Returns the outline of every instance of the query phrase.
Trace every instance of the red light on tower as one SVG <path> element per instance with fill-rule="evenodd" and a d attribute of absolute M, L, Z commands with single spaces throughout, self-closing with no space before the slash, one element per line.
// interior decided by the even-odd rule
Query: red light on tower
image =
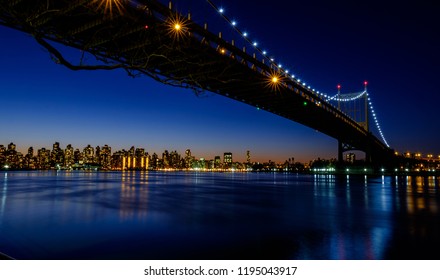
<path fill-rule="evenodd" d="M 338 91 L 339 90 L 341 89 L 341 85 L 339 83 L 337 86 Z"/>
<path fill-rule="evenodd" d="M 367 86 L 368 84 L 368 82 L 366 81 L 364 81 L 364 86 Z"/>

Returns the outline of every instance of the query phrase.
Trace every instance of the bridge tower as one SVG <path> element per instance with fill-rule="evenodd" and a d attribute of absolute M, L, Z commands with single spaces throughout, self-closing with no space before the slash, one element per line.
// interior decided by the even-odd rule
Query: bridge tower
<path fill-rule="evenodd" d="M 364 90 L 361 92 L 345 94 L 341 94 L 341 86 L 339 85 L 337 86 L 338 92 L 336 96 L 336 99 L 338 103 L 338 109 L 342 112 L 347 115 L 354 120 L 368 133 L 370 132 L 369 125 L 369 112 L 368 108 L 369 108 L 367 88 L 368 83 L 366 80 L 364 83 Z M 344 142 L 338 138 L 338 162 L 343 163 L 343 156 L 344 152 L 355 150 L 359 150 L 358 148 Z M 370 148 L 368 147 L 362 152 L 365 152 L 365 162 L 371 162 L 371 155 Z"/>

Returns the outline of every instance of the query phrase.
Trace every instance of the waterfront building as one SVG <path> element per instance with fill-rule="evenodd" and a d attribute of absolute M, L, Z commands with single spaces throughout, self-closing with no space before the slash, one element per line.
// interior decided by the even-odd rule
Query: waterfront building
<path fill-rule="evenodd" d="M 74 158 L 74 150 L 71 144 L 68 144 L 64 152 L 64 165 L 65 167 L 70 169 L 74 164 L 75 163 Z"/>
<path fill-rule="evenodd" d="M 111 162 L 112 164 L 111 151 L 111 146 L 110 148 L 107 144 L 103 146 L 101 150 L 99 163 L 101 164 L 101 168 L 105 170 L 110 170 L 112 167 Z"/>
<path fill-rule="evenodd" d="M 356 157 L 354 153 L 350 153 L 346 154 L 346 162 L 349 163 L 354 164 L 356 160 Z"/>
<path fill-rule="evenodd" d="M 168 150 L 165 150 L 162 155 L 163 167 L 161 168 L 168 168 L 170 165 L 170 156 Z"/>
<path fill-rule="evenodd" d="M 94 162 L 94 152 L 95 152 L 93 147 L 90 146 L 92 145 L 88 145 L 87 147 L 83 149 L 84 159 L 84 163 L 87 164 L 93 164 Z"/>
<path fill-rule="evenodd" d="M 215 156 L 214 159 L 214 168 L 216 169 L 221 168 L 221 157 L 219 156 Z"/>
<path fill-rule="evenodd" d="M 122 151 L 118 151 L 113 154 L 111 158 L 111 165 L 113 170 L 124 170 L 125 167 L 123 163 L 123 159 L 125 155 L 125 151 L 124 150 Z"/>
<path fill-rule="evenodd" d="M 64 155 L 63 151 L 60 147 L 60 143 L 59 142 L 55 142 L 53 145 L 53 148 L 51 152 L 50 153 L 50 163 L 51 167 L 55 167 L 58 168 L 62 165 L 64 164 Z"/>
<path fill-rule="evenodd" d="M 75 149 L 74 154 L 74 163 L 77 164 L 82 165 L 84 162 L 84 155 L 79 149 Z"/>
<path fill-rule="evenodd" d="M 37 151 L 37 164 L 39 169 L 44 169 L 42 170 L 50 169 L 50 150 L 45 149 L 47 148 L 42 148 Z"/>
<path fill-rule="evenodd" d="M 23 160 L 23 168 L 28 169 L 29 169 L 33 170 L 37 168 L 35 156 L 34 158 L 34 152 L 33 147 L 29 147 L 28 149 L 28 153 L 25 156 Z"/>
<path fill-rule="evenodd" d="M 232 158 L 232 154 L 231 152 L 228 152 L 224 153 L 224 161 L 223 161 L 225 169 L 226 168 L 231 168 L 232 166 L 233 159 Z"/>
<path fill-rule="evenodd" d="M 95 153 L 93 162 L 98 165 L 101 166 L 101 150 L 100 146 L 97 146 L 95 149 Z"/>
<path fill-rule="evenodd" d="M 153 153 L 152 157 L 151 155 L 151 160 L 150 165 L 151 169 L 155 169 L 158 168 L 158 163 L 159 159 L 156 153 Z"/>
<path fill-rule="evenodd" d="M 5 145 L 0 145 L 0 169 L 4 167 L 6 160 L 6 147 L 3 146 Z"/>
<path fill-rule="evenodd" d="M 176 169 L 181 168 L 180 163 L 180 155 L 176 152 L 178 151 L 174 151 L 170 153 L 170 167 Z"/>

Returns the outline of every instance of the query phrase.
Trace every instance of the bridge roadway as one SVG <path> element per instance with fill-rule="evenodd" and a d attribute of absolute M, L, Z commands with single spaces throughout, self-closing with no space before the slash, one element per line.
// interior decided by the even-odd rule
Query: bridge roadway
<path fill-rule="evenodd" d="M 94 55 L 104 66 L 99 68 L 123 68 L 132 73 L 143 74 L 172 85 L 210 91 L 270 112 L 304 125 L 330 136 L 347 145 L 366 152 L 374 163 L 386 163 L 392 158 L 393 152 L 375 136 L 298 81 L 284 78 L 284 73 L 273 64 L 255 54 L 248 54 L 245 49 L 239 48 L 232 42 L 225 41 L 220 34 L 213 34 L 204 26 L 200 26 L 186 16 L 179 16 L 169 7 L 155 0 L 119 1 L 123 6 L 120 13 L 116 6 L 111 14 L 105 10 L 105 4 L 99 5 L 100 1 L 68 0 L 0 0 L 0 24 L 29 33 L 35 37 L 38 42 L 50 50 L 58 60 L 73 70 L 85 68 L 68 64 L 53 46 L 52 41 L 82 50 Z M 180 29 L 175 28 L 175 18 L 180 18 Z M 276 83 L 271 81 L 274 74 L 279 78 Z"/>

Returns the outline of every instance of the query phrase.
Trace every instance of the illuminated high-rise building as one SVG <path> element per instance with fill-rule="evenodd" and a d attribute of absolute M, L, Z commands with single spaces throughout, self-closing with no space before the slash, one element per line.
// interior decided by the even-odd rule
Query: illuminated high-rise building
<path fill-rule="evenodd" d="M 6 147 L 5 149 L 4 145 L 0 145 L 0 170 L 5 165 L 6 159 Z"/>
<path fill-rule="evenodd" d="M 232 167 L 232 162 L 233 162 L 232 158 L 232 154 L 231 152 L 227 152 L 225 153 L 224 154 L 224 164 L 226 168 L 228 168 Z"/>
<path fill-rule="evenodd" d="M 191 168 L 192 166 L 193 157 L 191 155 L 191 150 L 189 149 L 188 148 L 185 152 L 185 168 Z"/>
<path fill-rule="evenodd" d="M 135 151 L 136 164 L 135 168 L 138 170 L 147 170 L 149 166 L 149 158 L 148 154 L 145 153 L 145 149 L 141 148 L 137 148 Z"/>
<path fill-rule="evenodd" d="M 170 157 L 169 155 L 170 161 L 169 163 L 170 167 L 175 168 L 180 168 L 180 155 L 176 152 L 178 151 L 173 151 L 172 153 L 171 151 Z"/>
<path fill-rule="evenodd" d="M 59 142 L 55 142 L 53 145 L 53 149 L 52 149 L 50 157 L 51 167 L 59 167 L 64 164 L 64 155 L 63 151 L 60 147 L 60 146 Z"/>
<path fill-rule="evenodd" d="M 25 156 L 23 160 L 23 168 L 27 169 L 31 169 L 32 170 L 37 168 L 36 164 L 36 160 L 34 156 L 34 152 L 33 147 L 29 147 L 28 149 L 28 153 Z"/>
<path fill-rule="evenodd" d="M 83 149 L 84 159 L 84 163 L 87 164 L 92 164 L 94 160 L 94 148 L 89 145 L 87 147 Z"/>
<path fill-rule="evenodd" d="M 214 168 L 219 169 L 217 168 L 221 168 L 221 157 L 219 156 L 215 156 L 214 161 Z"/>
<path fill-rule="evenodd" d="M 46 148 L 42 148 L 37 151 L 37 160 L 38 168 L 41 169 L 50 169 L 50 154 L 51 156 L 50 150 L 47 150 Z"/>
<path fill-rule="evenodd" d="M 354 153 L 350 153 L 346 154 L 346 162 L 348 163 L 352 163 L 353 165 L 354 161 L 355 163 L 356 157 Z"/>
<path fill-rule="evenodd" d="M 64 166 L 67 168 L 71 168 L 75 162 L 74 159 L 74 150 L 71 144 L 68 144 L 64 152 Z"/>
<path fill-rule="evenodd" d="M 92 161 L 96 164 L 101 165 L 101 150 L 100 146 L 97 146 L 95 149 L 94 161 Z"/>
<path fill-rule="evenodd" d="M 84 155 L 79 149 L 75 149 L 73 156 L 74 154 L 74 160 L 75 164 L 83 164 L 84 162 Z"/>
<path fill-rule="evenodd" d="M 8 149 L 6 150 L 5 165 L 6 165 L 10 168 L 14 169 L 19 168 L 20 163 L 19 160 L 19 154 L 16 150 L 16 145 L 12 143 L 11 142 L 8 146 Z"/>
<path fill-rule="evenodd" d="M 12 143 L 8 144 L 8 148 L 7 151 L 15 151 L 16 149 L 16 145 L 15 144 L 11 142 Z"/>
<path fill-rule="evenodd" d="M 158 168 L 158 165 L 159 159 L 156 153 L 153 153 L 153 155 L 151 157 L 150 165 L 152 169 L 154 169 Z"/>
<path fill-rule="evenodd" d="M 111 153 L 111 147 L 107 146 L 109 145 L 104 145 L 101 150 L 100 156 L 100 160 L 101 168 L 106 170 L 110 170 L 112 168 Z"/>
<path fill-rule="evenodd" d="M 165 150 L 163 154 L 162 153 L 163 168 L 169 168 L 170 164 L 170 158 L 168 150 Z"/>
<path fill-rule="evenodd" d="M 114 170 L 124 170 L 125 166 L 124 163 L 125 151 L 118 151 L 114 153 L 111 158 L 112 159 L 111 168 Z"/>

